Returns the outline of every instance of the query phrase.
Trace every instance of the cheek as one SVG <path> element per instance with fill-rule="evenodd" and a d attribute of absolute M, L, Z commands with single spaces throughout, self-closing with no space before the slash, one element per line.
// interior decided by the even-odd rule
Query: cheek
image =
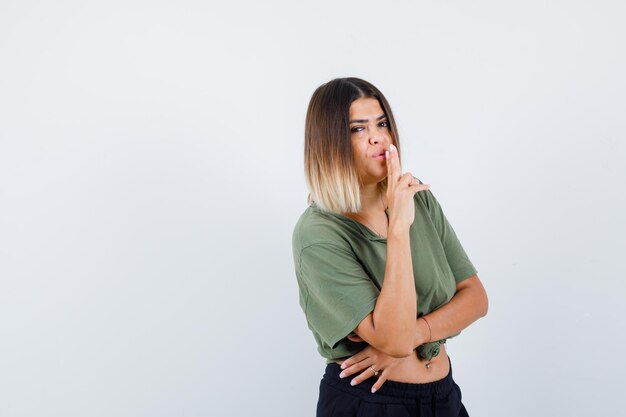
<path fill-rule="evenodd" d="M 360 147 L 353 144 L 352 149 L 353 156 L 357 159 L 357 160 L 362 158 L 363 156 L 363 151 Z"/>
<path fill-rule="evenodd" d="M 359 152 L 356 156 L 357 160 L 359 165 L 363 166 L 367 164 L 367 154 L 363 152 Z"/>

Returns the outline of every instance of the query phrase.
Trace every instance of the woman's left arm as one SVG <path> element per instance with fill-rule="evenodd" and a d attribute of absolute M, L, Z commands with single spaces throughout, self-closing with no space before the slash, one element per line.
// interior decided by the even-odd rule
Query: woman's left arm
<path fill-rule="evenodd" d="M 458 333 L 480 318 L 486 315 L 488 310 L 488 300 L 486 292 L 477 274 L 463 280 L 457 284 L 455 293 L 448 303 L 428 314 L 423 316 L 428 323 L 427 323 L 419 317 L 416 322 L 417 326 L 414 345 L 416 347 L 429 341 L 437 341 Z"/>
<path fill-rule="evenodd" d="M 458 333 L 480 318 L 487 314 L 488 306 L 488 301 L 486 293 L 477 275 L 473 275 L 457 284 L 455 293 L 449 302 L 438 309 L 424 316 L 429 324 L 420 318 L 416 319 L 416 326 L 414 343 L 415 347 L 419 346 L 430 341 L 437 341 Z M 363 350 L 344 361 L 341 366 L 343 370 L 340 377 L 347 377 L 359 372 L 363 372 L 353 379 L 355 386 L 372 375 L 368 369 L 373 361 L 377 369 L 384 369 L 390 366 L 394 366 L 404 358 L 395 358 L 388 356 L 368 345 Z M 374 391 L 379 389 L 386 380 L 383 374 L 373 386 Z M 347 336 L 351 340 L 357 342 L 364 341 L 359 336 Z"/>

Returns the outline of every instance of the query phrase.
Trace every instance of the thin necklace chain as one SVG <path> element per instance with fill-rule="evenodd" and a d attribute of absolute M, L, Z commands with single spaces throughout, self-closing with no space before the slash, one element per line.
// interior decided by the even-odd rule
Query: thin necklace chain
<path fill-rule="evenodd" d="M 367 221 L 364 217 L 358 214 L 354 213 L 355 216 L 357 216 L 365 221 L 379 237 L 384 238 L 384 236 L 379 233 L 378 232 L 371 224 L 371 223 Z M 380 200 L 384 208 L 384 202 L 382 198 L 382 192 L 380 195 Z M 388 225 L 388 217 L 387 219 L 387 227 Z"/>

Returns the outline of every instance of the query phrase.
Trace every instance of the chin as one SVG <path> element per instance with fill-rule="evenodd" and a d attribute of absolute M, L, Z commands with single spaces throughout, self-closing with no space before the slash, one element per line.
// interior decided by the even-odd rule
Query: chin
<path fill-rule="evenodd" d="M 383 181 L 387 178 L 387 175 L 386 174 L 382 176 L 371 176 L 367 178 L 367 179 L 363 181 L 364 185 L 373 184 L 377 184 Z"/>

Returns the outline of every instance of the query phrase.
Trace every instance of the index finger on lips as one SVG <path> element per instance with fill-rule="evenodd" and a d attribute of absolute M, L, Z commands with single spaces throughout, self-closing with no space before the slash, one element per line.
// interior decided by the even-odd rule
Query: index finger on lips
<path fill-rule="evenodd" d="M 388 152 L 387 161 L 387 172 L 388 180 L 393 180 L 394 185 L 399 179 L 401 171 L 397 149 L 392 143 Z"/>

